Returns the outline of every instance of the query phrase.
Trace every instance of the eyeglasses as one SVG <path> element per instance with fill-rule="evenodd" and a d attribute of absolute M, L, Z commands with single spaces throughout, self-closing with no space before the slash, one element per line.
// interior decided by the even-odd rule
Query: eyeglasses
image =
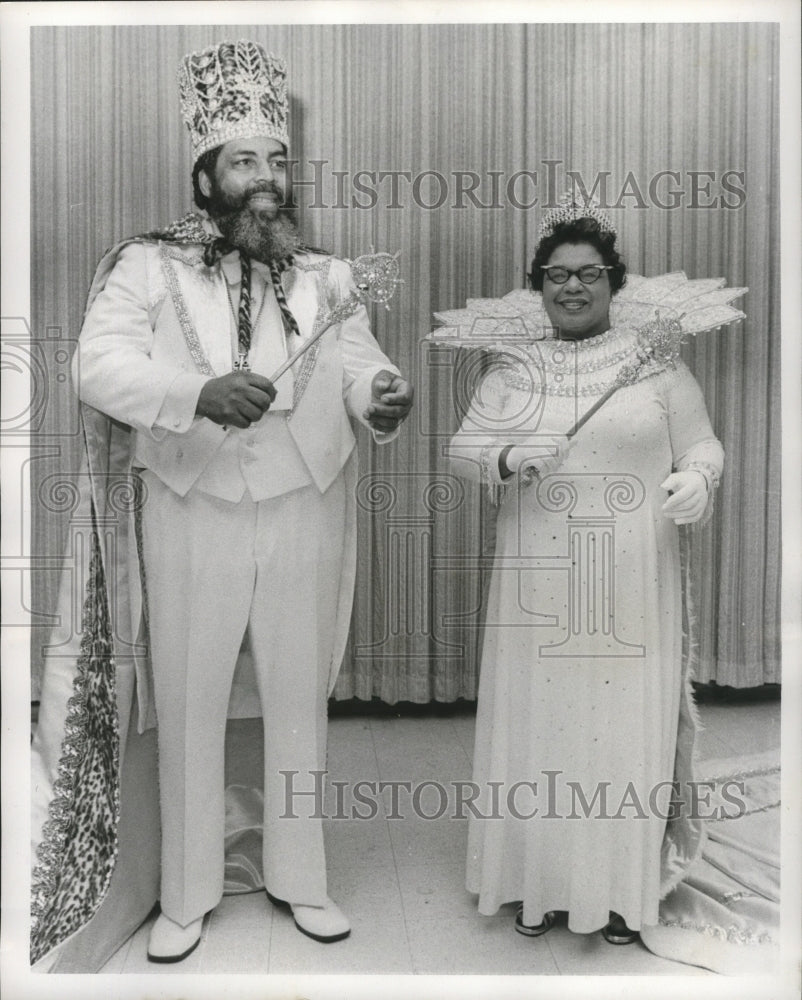
<path fill-rule="evenodd" d="M 582 284 L 589 285 L 595 283 L 601 275 L 602 271 L 614 269 L 608 265 L 585 265 L 575 270 L 572 270 L 562 266 L 542 266 L 541 267 L 552 283 L 560 285 L 567 283 L 572 275 L 576 275 Z"/>

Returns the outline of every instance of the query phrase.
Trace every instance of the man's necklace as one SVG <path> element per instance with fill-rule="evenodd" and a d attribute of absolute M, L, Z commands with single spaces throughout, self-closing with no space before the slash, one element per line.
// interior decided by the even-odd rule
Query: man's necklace
<path fill-rule="evenodd" d="M 251 293 L 251 282 L 252 272 L 250 258 L 245 254 L 240 252 L 241 274 L 239 306 L 237 320 L 238 346 L 238 354 L 234 364 L 234 371 L 245 371 L 250 370 L 248 359 L 251 343 L 252 332 L 251 311 L 252 306 Z M 262 304 L 265 300 L 263 295 Z"/>
<path fill-rule="evenodd" d="M 265 282 L 264 291 L 255 323 L 252 319 L 252 266 L 250 257 L 240 251 L 241 271 L 240 294 L 238 310 L 234 317 L 237 323 L 238 351 L 233 367 L 234 371 L 244 371 L 251 370 L 248 361 L 253 329 L 258 323 L 267 295 L 267 283 Z M 270 266 L 271 283 L 280 310 L 285 337 L 293 334 L 300 338 L 300 331 L 294 316 L 288 306 L 281 281 L 281 272 L 292 262 L 288 259 L 284 262 L 273 262 Z M 235 308 L 229 299 L 233 313 Z"/>

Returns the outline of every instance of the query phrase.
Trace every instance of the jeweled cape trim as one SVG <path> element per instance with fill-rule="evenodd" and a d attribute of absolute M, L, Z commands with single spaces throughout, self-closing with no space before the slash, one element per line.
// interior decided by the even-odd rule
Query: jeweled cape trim
<path fill-rule="evenodd" d="M 92 509 L 91 560 L 82 613 L 82 641 L 65 726 L 58 773 L 32 879 L 30 962 L 34 963 L 86 923 L 94 915 L 108 889 L 118 852 L 117 831 L 120 809 L 119 760 L 119 723 L 117 709 L 115 667 L 105 580 L 94 505 Z"/>

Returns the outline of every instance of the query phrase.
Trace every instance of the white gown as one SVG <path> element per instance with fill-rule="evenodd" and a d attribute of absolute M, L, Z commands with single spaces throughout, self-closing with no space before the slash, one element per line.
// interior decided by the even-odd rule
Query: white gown
<path fill-rule="evenodd" d="M 580 431 L 561 469 L 528 487 L 503 487 L 497 522 L 496 553 L 488 604 L 478 703 L 473 776 L 481 792 L 469 828 L 467 889 L 479 895 L 479 912 L 492 915 L 503 903 L 522 900 L 526 924 L 538 924 L 547 910 L 568 910 L 568 928 L 583 933 L 600 929 L 614 910 L 634 929 L 657 922 L 661 885 L 661 856 L 675 755 L 682 688 L 682 585 L 678 528 L 660 510 L 668 495 L 660 485 L 672 471 L 697 467 L 713 482 L 720 472 L 724 454 L 712 431 L 700 389 L 681 361 L 676 369 L 659 372 L 619 391 Z M 498 484 L 498 456 L 502 446 L 538 432 L 565 432 L 611 382 L 621 365 L 634 357 L 636 333 L 630 328 L 614 328 L 585 342 L 543 341 L 529 348 L 523 364 L 487 375 L 451 448 L 453 468 L 465 477 Z"/>

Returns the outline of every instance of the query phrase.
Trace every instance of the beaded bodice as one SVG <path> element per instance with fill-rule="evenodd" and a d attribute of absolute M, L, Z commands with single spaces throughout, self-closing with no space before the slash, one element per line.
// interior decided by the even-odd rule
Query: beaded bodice
<path fill-rule="evenodd" d="M 551 338 L 524 345 L 518 345 L 507 352 L 505 360 L 509 362 L 502 370 L 501 377 L 508 390 L 541 393 L 556 396 L 597 396 L 603 394 L 612 384 L 622 365 L 635 360 L 637 348 L 637 332 L 630 327 L 619 326 L 586 340 L 561 340 Z M 648 374 L 654 374 L 655 368 L 649 365 Z"/>

